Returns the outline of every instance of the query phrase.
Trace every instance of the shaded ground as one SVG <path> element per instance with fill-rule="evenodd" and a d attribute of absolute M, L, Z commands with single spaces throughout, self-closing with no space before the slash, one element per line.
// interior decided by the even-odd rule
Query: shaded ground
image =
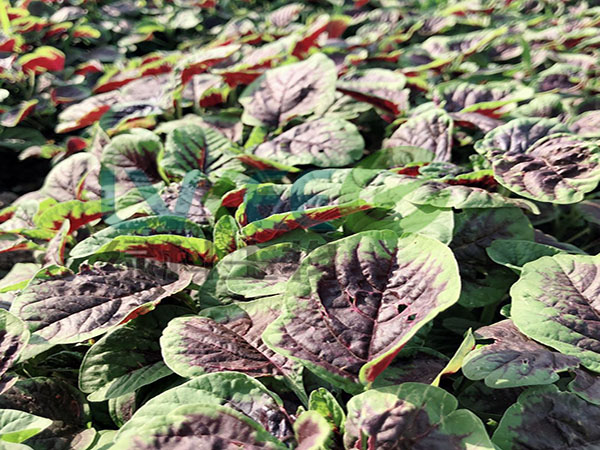
<path fill-rule="evenodd" d="M 19 196 L 23 194 L 37 189 L 41 187 L 46 175 L 50 169 L 50 161 L 43 159 L 28 159 L 21 162 L 18 158 L 18 154 L 13 150 L 0 148 L 0 206 L 3 202 L 4 198 L 6 192 L 10 192 Z"/>

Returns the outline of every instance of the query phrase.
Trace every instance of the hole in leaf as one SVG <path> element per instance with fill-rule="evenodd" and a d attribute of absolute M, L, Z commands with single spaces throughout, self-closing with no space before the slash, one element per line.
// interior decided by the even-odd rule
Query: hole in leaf
<path fill-rule="evenodd" d="M 409 306 L 402 304 L 400 305 L 398 305 L 397 308 L 398 313 L 400 314 Z"/>
<path fill-rule="evenodd" d="M 408 316 L 407 321 L 409 321 L 410 322 L 415 320 L 416 316 L 416 314 L 410 314 L 412 315 Z"/>

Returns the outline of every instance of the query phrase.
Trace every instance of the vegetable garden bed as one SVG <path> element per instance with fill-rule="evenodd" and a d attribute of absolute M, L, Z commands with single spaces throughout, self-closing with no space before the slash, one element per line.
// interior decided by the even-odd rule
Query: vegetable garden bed
<path fill-rule="evenodd" d="M 299 3 L 232 0 L 0 1 L 0 154 L 3 158 L 0 191 L 0 448 L 37 450 L 222 449 L 600 449 L 600 153 L 600 7 L 593 2 L 533 1 L 319 0 Z"/>

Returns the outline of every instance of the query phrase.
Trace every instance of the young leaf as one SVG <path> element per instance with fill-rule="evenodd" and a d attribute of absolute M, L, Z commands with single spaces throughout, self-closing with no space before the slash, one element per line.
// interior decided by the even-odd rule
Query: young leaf
<path fill-rule="evenodd" d="M 326 450 L 330 448 L 332 430 L 327 420 L 316 411 L 309 410 L 300 414 L 294 423 L 295 436 L 298 443 L 297 450 Z"/>

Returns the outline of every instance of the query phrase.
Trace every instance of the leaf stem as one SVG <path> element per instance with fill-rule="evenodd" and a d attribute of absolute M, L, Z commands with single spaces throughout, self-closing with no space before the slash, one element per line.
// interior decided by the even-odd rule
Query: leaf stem
<path fill-rule="evenodd" d="M 480 317 L 480 322 L 484 324 L 488 324 L 492 323 L 497 309 L 497 305 L 498 304 L 495 303 L 484 306 Z"/>
<path fill-rule="evenodd" d="M 568 243 L 571 243 L 583 236 L 589 232 L 589 228 L 585 228 L 585 229 L 577 233 L 567 240 L 564 242 Z"/>

